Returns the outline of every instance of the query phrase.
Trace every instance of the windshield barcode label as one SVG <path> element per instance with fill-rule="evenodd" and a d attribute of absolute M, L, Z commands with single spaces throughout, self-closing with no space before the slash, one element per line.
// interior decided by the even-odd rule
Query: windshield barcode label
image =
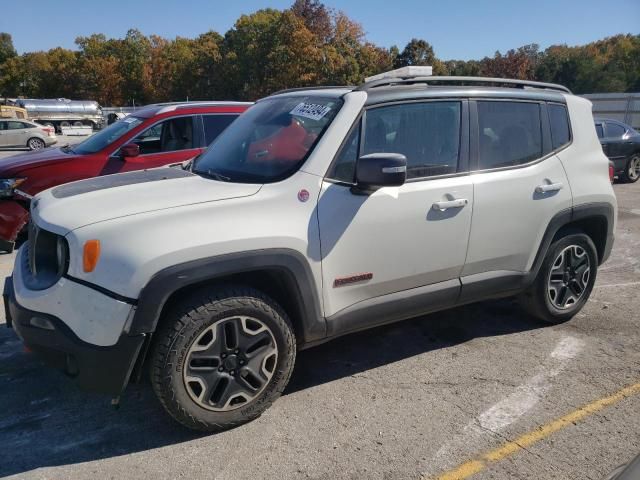
<path fill-rule="evenodd" d="M 290 113 L 292 115 L 308 118 L 316 121 L 322 119 L 331 109 L 330 107 L 322 105 L 317 104 L 305 103 L 304 102 L 297 105 Z"/>

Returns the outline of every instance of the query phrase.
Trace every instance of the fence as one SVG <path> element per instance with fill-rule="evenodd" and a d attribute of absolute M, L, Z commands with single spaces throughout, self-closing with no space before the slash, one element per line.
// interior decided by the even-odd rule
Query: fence
<path fill-rule="evenodd" d="M 598 93 L 594 94 L 587 94 L 583 96 L 593 102 L 593 113 L 594 117 L 607 118 L 618 120 L 630 125 L 636 129 L 640 129 L 640 93 Z"/>

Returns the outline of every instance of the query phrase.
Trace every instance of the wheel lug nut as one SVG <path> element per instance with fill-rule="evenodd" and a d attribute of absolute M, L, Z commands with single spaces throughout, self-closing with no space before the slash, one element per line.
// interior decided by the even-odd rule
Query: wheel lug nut
<path fill-rule="evenodd" d="M 222 353 L 221 357 L 224 358 L 228 357 L 227 356 L 227 354 L 226 353 Z"/>
<path fill-rule="evenodd" d="M 245 361 L 244 363 L 244 360 L 240 360 L 239 363 L 240 365 L 244 365 Z"/>
<path fill-rule="evenodd" d="M 238 354 L 240 352 L 239 349 L 236 349 L 235 352 L 235 354 Z"/>
<path fill-rule="evenodd" d="M 235 375 L 235 370 L 231 370 L 230 373 L 231 375 Z"/>
<path fill-rule="evenodd" d="M 224 367 L 220 366 L 218 369 L 218 371 L 222 372 L 223 370 L 224 372 Z"/>

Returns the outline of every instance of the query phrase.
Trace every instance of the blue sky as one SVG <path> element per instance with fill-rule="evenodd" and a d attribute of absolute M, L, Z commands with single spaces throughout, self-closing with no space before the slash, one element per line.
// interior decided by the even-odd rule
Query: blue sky
<path fill-rule="evenodd" d="M 343 11 L 364 26 L 369 40 L 386 47 L 396 44 L 401 48 L 413 37 L 424 38 L 433 45 L 437 56 L 442 59 L 477 59 L 529 43 L 538 43 L 544 48 L 552 44 L 563 43 L 577 45 L 619 33 L 640 33 L 640 0 L 617 0 L 613 2 L 602 0 L 538 0 L 534 1 L 512 0 L 483 1 L 377 0 L 325 0 L 326 5 Z M 112 37 L 122 37 L 129 28 L 138 28 L 145 34 L 157 34 L 170 38 L 177 36 L 191 37 L 212 29 L 224 34 L 241 14 L 267 7 L 287 8 L 294 0 L 226 0 L 57 0 L 53 2 L 41 0 L 10 0 L 3 3 L 0 16 L 0 30 L 11 33 L 18 52 L 49 49 L 58 46 L 74 48 L 74 38 L 95 33 L 102 33 Z"/>

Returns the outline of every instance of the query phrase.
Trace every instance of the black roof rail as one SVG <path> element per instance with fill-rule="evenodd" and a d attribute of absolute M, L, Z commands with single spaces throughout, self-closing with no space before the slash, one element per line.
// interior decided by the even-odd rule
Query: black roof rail
<path fill-rule="evenodd" d="M 450 76 L 422 76 L 420 77 L 397 77 L 385 78 L 365 83 L 355 89 L 355 91 L 364 91 L 383 86 L 400 85 L 440 83 L 458 83 L 467 85 L 486 84 L 493 84 L 515 88 L 531 88 L 553 90 L 571 94 L 572 92 L 566 87 L 557 84 L 534 81 L 511 79 L 484 77 Z"/>
<path fill-rule="evenodd" d="M 299 91 L 312 90 L 335 89 L 354 89 L 354 86 L 342 86 L 333 85 L 329 86 L 318 86 L 300 87 L 284 89 L 275 92 L 270 94 L 269 96 L 295 92 Z"/>

